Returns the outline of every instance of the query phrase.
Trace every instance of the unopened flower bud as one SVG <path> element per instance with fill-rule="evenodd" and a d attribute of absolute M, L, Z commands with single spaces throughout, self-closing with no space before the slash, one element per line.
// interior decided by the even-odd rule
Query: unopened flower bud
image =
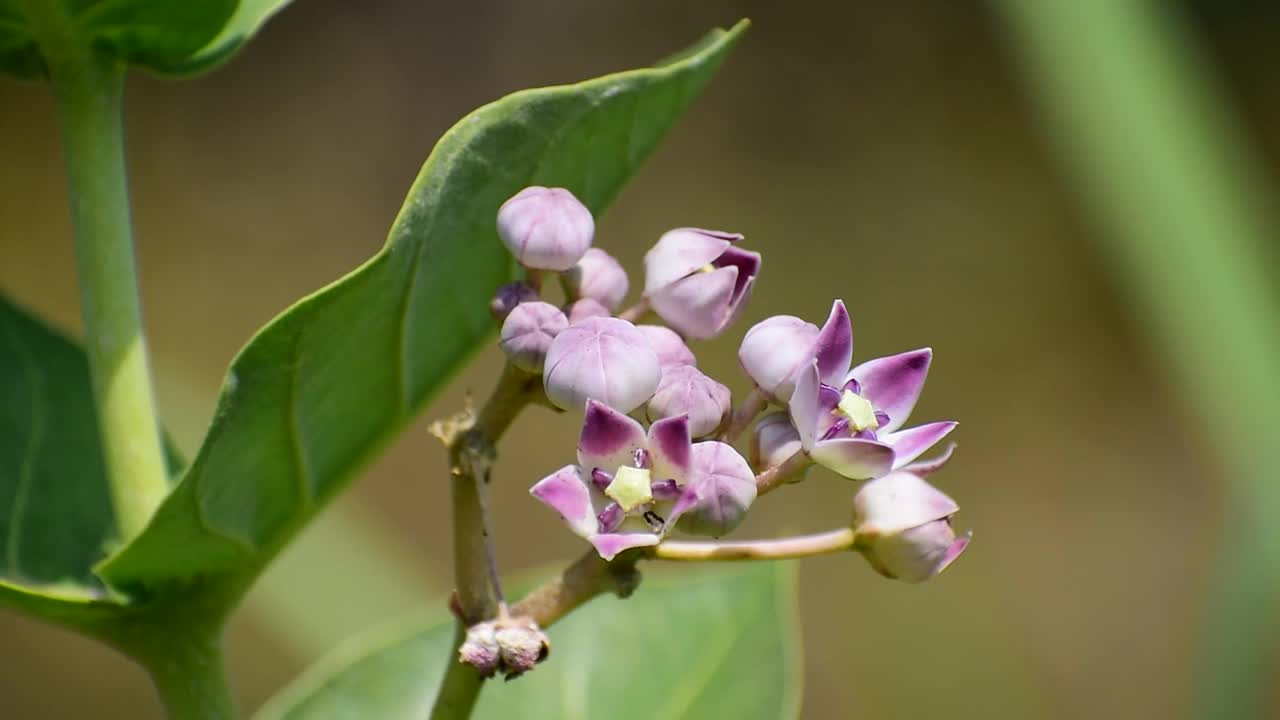
<path fill-rule="evenodd" d="M 748 330 L 739 348 L 739 360 L 742 367 L 758 388 L 772 400 L 786 404 L 794 391 L 796 378 L 800 371 L 808 367 L 813 361 L 814 344 L 819 334 L 819 327 L 794 316 L 781 315 L 765 319 Z"/>
<path fill-rule="evenodd" d="M 679 335 L 670 329 L 659 325 L 638 325 L 638 329 L 646 335 L 659 359 L 660 365 L 665 368 L 670 365 L 696 365 L 696 357 Z"/>
<path fill-rule="evenodd" d="M 729 388 L 707 376 L 691 365 L 672 365 L 663 368 L 661 379 L 654 395 L 647 404 L 647 414 L 650 421 L 681 415 L 688 415 L 690 432 L 693 437 L 703 437 L 711 434 L 720 426 L 730 407 L 731 394 Z"/>
<path fill-rule="evenodd" d="M 501 665 L 507 680 L 513 679 L 531 670 L 549 656 L 550 644 L 548 638 L 532 620 L 522 623 L 514 618 L 508 625 L 499 627 L 496 633 L 497 643 L 500 649 Z"/>
<path fill-rule="evenodd" d="M 628 292 L 629 282 L 626 272 L 616 259 L 601 249 L 592 247 L 588 249 L 575 266 L 563 274 L 562 278 L 567 296 L 574 298 L 590 298 L 602 304 L 611 312 L 615 311 L 620 307 Z"/>
<path fill-rule="evenodd" d="M 691 480 L 674 512 L 680 513 L 679 528 L 689 533 L 719 537 L 729 532 L 739 525 L 757 495 L 755 477 L 747 462 L 731 445 L 717 441 L 693 443 Z"/>
<path fill-rule="evenodd" d="M 498 211 L 497 228 L 502 241 L 524 267 L 561 272 L 568 270 L 578 262 L 592 243 L 594 232 L 594 222 L 590 211 L 566 189 L 531 186 L 522 190 L 504 203 Z"/>
<path fill-rule="evenodd" d="M 539 297 L 538 293 L 528 286 L 521 282 L 514 282 L 502 286 L 498 289 L 490 303 L 490 312 L 499 322 L 503 321 L 518 304 L 526 302 L 536 301 Z"/>
<path fill-rule="evenodd" d="M 673 329 L 688 337 L 703 339 L 717 336 L 734 320 L 745 305 L 761 263 L 760 254 L 739 249 L 733 244 L 743 238 L 738 234 L 692 228 L 681 228 L 666 232 L 645 256 L 646 283 L 644 294 L 650 305 Z"/>
<path fill-rule="evenodd" d="M 591 298 L 583 298 L 572 303 L 566 308 L 569 324 L 577 324 L 583 320 L 593 317 L 610 317 L 612 314 L 607 307 L 598 301 Z"/>
<path fill-rule="evenodd" d="M 520 303 L 509 313 L 501 328 L 499 344 L 514 366 L 532 373 L 542 373 L 544 360 L 554 338 L 568 326 L 568 320 L 558 308 L 545 302 L 537 301 Z"/>
<path fill-rule="evenodd" d="M 653 394 L 659 383 L 661 372 L 657 357 L 644 334 L 629 322 L 615 318 L 592 317 L 570 326 L 558 334 L 551 344 L 545 360 L 544 387 L 551 402 L 562 409 L 582 410 L 588 399 L 594 399 L 623 413 L 628 413 L 646 402 Z"/>
<path fill-rule="evenodd" d="M 759 420 L 752 431 L 749 452 L 751 464 L 757 472 L 762 472 L 770 468 L 780 465 L 802 450 L 802 443 L 798 432 L 793 425 L 787 412 L 777 411 L 766 415 Z"/>
<path fill-rule="evenodd" d="M 913 473 L 897 471 L 866 483 L 855 496 L 853 519 L 855 546 L 879 573 L 889 578 L 913 582 L 922 582 L 941 572 L 957 558 L 969 544 L 971 532 L 958 537 L 951 526 L 951 517 L 960 509 L 953 500 Z"/>

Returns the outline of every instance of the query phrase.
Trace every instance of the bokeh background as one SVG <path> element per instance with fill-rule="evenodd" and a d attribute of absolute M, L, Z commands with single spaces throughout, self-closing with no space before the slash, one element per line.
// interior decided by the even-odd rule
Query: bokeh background
<path fill-rule="evenodd" d="M 767 260 L 744 320 L 721 339 L 698 347 L 705 368 L 740 393 L 748 387 L 734 360 L 740 333 L 767 314 L 790 313 L 821 322 L 833 297 L 844 297 L 854 317 L 856 356 L 866 358 L 931 344 L 937 358 L 916 419 L 958 418 L 960 451 L 938 483 L 962 505 L 957 525 L 976 529 L 974 545 L 953 570 L 923 586 L 908 586 L 879 579 L 856 555 L 809 560 L 801 566 L 807 718 L 1107 718 L 1187 716 L 1229 485 L 1197 385 L 1185 382 L 1111 246 L 1112 226 L 1098 212 L 1042 99 L 1042 80 L 1006 6 L 943 2 L 637 2 L 477 0 L 468 3 L 297 0 L 228 66 L 189 82 L 134 75 L 128 93 L 128 142 L 145 314 L 163 414 L 184 449 L 197 447 L 227 362 L 253 331 L 298 297 L 345 273 L 379 248 L 404 194 L 437 137 L 472 108 L 519 88 L 565 82 L 651 62 L 689 43 L 709 27 L 751 16 L 755 25 L 713 83 L 599 223 L 597 243 L 633 268 L 662 230 L 687 224 L 742 231 Z M 345 635 L 439 602 L 449 580 L 444 452 L 424 431 L 429 420 L 457 409 L 467 391 L 486 392 L 502 361 L 491 348 L 325 514 L 265 577 L 233 623 L 229 642 L 237 693 L 248 711 Z M 0 288 L 70 331 L 79 332 L 79 312 L 60 152 L 47 88 L 0 77 Z M 1226 145 L 1241 147 L 1263 183 L 1280 161 L 1279 10 L 1267 2 L 1178 3 L 1154 3 L 1183 29 L 1180 57 L 1211 87 Z M 0 716 L 158 718 L 161 712 L 143 672 L 89 640 L 0 612 Z M 534 410 L 522 417 L 503 446 L 495 497 L 500 561 L 513 575 L 576 556 L 582 547 L 523 488 L 566 461 L 576 433 L 574 418 Z M 844 522 L 851 486 L 817 471 L 809 481 L 761 501 L 740 536 L 823 529 Z M 1273 279 L 1279 266 L 1273 237 L 1251 246 Z"/>

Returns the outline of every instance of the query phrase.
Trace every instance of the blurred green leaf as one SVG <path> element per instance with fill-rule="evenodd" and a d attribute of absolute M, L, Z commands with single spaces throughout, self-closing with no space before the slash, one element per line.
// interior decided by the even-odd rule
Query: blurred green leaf
<path fill-rule="evenodd" d="M 105 553 L 115 529 L 86 358 L 79 348 L 0 296 L 0 602 L 39 614 L 59 612 L 64 602 L 83 603 L 105 597 L 105 590 L 91 568 Z"/>
<path fill-rule="evenodd" d="M 645 581 L 633 597 L 624 601 L 609 597 L 592 602 L 550 630 L 552 653 L 548 660 L 531 673 L 511 683 L 492 683 L 483 691 L 474 717 L 483 720 L 529 717 L 570 718 L 606 717 L 618 720 L 662 718 L 772 720 L 799 716 L 800 662 L 793 572 L 788 564 L 741 565 L 729 571 Z M 257 720 L 288 720 L 366 718 L 417 720 L 427 715 L 452 652 L 453 624 L 436 621 L 404 626 L 358 638 L 303 675 L 257 714 Z"/>
<path fill-rule="evenodd" d="M 231 364 L 208 436 L 185 476 L 140 536 L 98 568 L 115 587 L 135 591 L 217 575 L 229 585 L 246 585 L 293 534 L 415 413 L 493 332 L 487 302 L 496 288 L 515 277 L 513 262 L 497 238 L 494 223 L 498 206 L 523 186 L 536 184 L 568 186 L 596 213 L 604 208 L 711 76 L 745 28 L 745 21 L 730 31 L 715 31 L 696 53 L 661 67 L 619 73 L 575 85 L 522 91 L 473 112 L 445 134 L 421 170 L 381 252 L 353 273 L 303 300 L 266 325 Z"/>
<path fill-rule="evenodd" d="M 229 57 L 253 35 L 264 22 L 291 0 L 48 0 L 65 2 L 75 38 L 99 51 L 160 73 L 179 74 L 204 70 Z M 0 68 L 24 77 L 40 75 L 44 63 L 20 0 L 0 0 Z M 60 52 L 46 47 L 44 52 Z"/>

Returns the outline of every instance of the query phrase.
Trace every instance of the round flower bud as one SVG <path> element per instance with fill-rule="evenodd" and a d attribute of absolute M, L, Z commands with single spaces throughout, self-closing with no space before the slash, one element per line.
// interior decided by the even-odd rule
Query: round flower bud
<path fill-rule="evenodd" d="M 878 572 L 887 577 L 915 583 L 924 581 L 941 572 L 961 554 L 970 541 L 970 534 L 958 537 L 951 526 L 951 519 L 958 510 L 958 504 L 912 472 L 897 471 L 866 483 L 855 496 L 853 519 L 855 546 Z"/>
<path fill-rule="evenodd" d="M 569 324 L 564 314 L 558 308 L 545 302 L 536 301 L 520 303 L 509 313 L 501 328 L 499 342 L 500 347 L 515 366 L 532 373 L 541 373 L 544 360 L 554 338 L 564 330 Z"/>
<path fill-rule="evenodd" d="M 733 530 L 742 520 L 757 494 L 755 477 L 746 460 L 730 445 L 716 441 L 693 443 L 691 479 L 677 507 L 681 512 L 677 526 L 686 532 L 719 537 Z"/>
<path fill-rule="evenodd" d="M 677 333 L 665 327 L 657 325 L 641 325 L 637 327 L 645 334 L 658 356 L 660 364 L 665 368 L 670 365 L 696 365 L 696 358 L 684 341 Z"/>
<path fill-rule="evenodd" d="M 459 648 L 459 659 L 462 663 L 473 666 L 482 677 L 488 678 L 493 676 L 498 670 L 501 663 L 501 650 L 497 638 L 497 630 L 493 622 L 483 622 L 468 628 L 464 641 Z"/>
<path fill-rule="evenodd" d="M 647 404 L 647 414 L 650 421 L 687 414 L 691 437 L 701 437 L 709 435 L 719 428 L 730 407 L 731 395 L 729 388 L 707 376 L 691 365 L 671 365 L 663 368 L 661 379 L 654 395 Z"/>
<path fill-rule="evenodd" d="M 814 344 L 819 334 L 819 327 L 794 316 L 781 315 L 765 319 L 748 330 L 739 349 L 739 359 L 741 366 L 757 387 L 773 401 L 786 404 L 794 391 L 796 375 L 813 362 Z"/>
<path fill-rule="evenodd" d="M 501 665 L 505 673 L 505 679 L 511 680 L 532 669 L 549 655 L 550 645 L 547 637 L 531 619 L 525 623 L 514 621 L 498 628 L 495 634 L 500 651 Z"/>
<path fill-rule="evenodd" d="M 605 251 L 593 247 L 588 249 L 575 266 L 561 276 L 567 296 L 575 298 L 588 298 L 598 301 L 612 312 L 618 310 L 627 294 L 629 287 L 627 274 L 619 262 Z"/>
<path fill-rule="evenodd" d="M 566 308 L 566 312 L 570 326 L 591 317 L 610 317 L 612 314 L 605 306 L 596 300 L 589 298 L 583 298 L 572 303 Z"/>
<path fill-rule="evenodd" d="M 521 264 L 528 268 L 562 272 L 570 269 L 579 261 L 592 243 L 594 232 L 594 222 L 589 210 L 566 189 L 531 186 L 522 190 L 504 203 L 498 211 L 497 228 L 502 241 Z"/>
<path fill-rule="evenodd" d="M 506 319 L 512 309 L 521 303 L 539 300 L 539 294 L 528 286 L 520 282 L 514 282 L 501 286 L 490 303 L 491 314 L 500 322 Z"/>
<path fill-rule="evenodd" d="M 749 453 L 752 466 L 758 472 L 763 472 L 768 469 L 780 465 L 802 449 L 802 443 L 798 432 L 793 425 L 786 410 L 766 414 L 756 423 L 751 436 Z"/>
<path fill-rule="evenodd" d="M 594 399 L 623 413 L 628 413 L 646 402 L 656 389 L 661 376 L 658 359 L 644 334 L 629 322 L 615 318 L 591 317 L 569 327 L 559 333 L 551 343 L 545 360 L 544 387 L 550 402 L 563 409 L 583 410 L 588 399 Z"/>
<path fill-rule="evenodd" d="M 760 254 L 740 249 L 733 244 L 744 237 L 739 234 L 693 228 L 680 228 L 666 232 L 645 256 L 646 283 L 644 295 L 651 308 L 676 330 L 687 337 L 703 339 L 717 336 L 735 319 L 745 305 L 761 263 Z"/>

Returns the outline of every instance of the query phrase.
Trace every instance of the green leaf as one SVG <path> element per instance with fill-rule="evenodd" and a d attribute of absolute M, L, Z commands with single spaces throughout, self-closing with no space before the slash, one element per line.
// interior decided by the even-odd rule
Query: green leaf
<path fill-rule="evenodd" d="M 634 596 L 624 601 L 609 597 L 590 603 L 550 630 L 552 654 L 538 669 L 511 683 L 492 682 L 482 693 L 474 717 L 480 720 L 537 717 L 569 719 L 607 717 L 618 720 L 731 718 L 735 720 L 773 720 L 798 717 L 801 661 L 791 565 L 777 563 L 739 566 L 733 570 L 694 576 L 685 571 L 675 579 L 646 580 Z M 354 640 L 307 672 L 261 710 L 255 720 L 288 720 L 366 718 L 417 720 L 427 715 L 447 663 L 452 661 L 453 625 L 420 622 Z"/>
<path fill-rule="evenodd" d="M 289 0 L 49 0 L 66 3 L 74 41 L 92 46 L 95 50 L 164 74 L 183 74 L 207 69 L 228 58 L 251 37 L 265 21 L 288 4 Z M 0 68 L 24 77 L 38 76 L 43 72 L 44 63 L 21 0 L 0 0 Z M 65 52 L 64 48 L 43 48 L 46 53 Z"/>
<path fill-rule="evenodd" d="M 82 350 L 0 296 L 0 603 L 54 619 L 106 599 L 106 591 L 91 569 L 112 543 L 114 521 L 100 444 L 87 363 Z"/>

